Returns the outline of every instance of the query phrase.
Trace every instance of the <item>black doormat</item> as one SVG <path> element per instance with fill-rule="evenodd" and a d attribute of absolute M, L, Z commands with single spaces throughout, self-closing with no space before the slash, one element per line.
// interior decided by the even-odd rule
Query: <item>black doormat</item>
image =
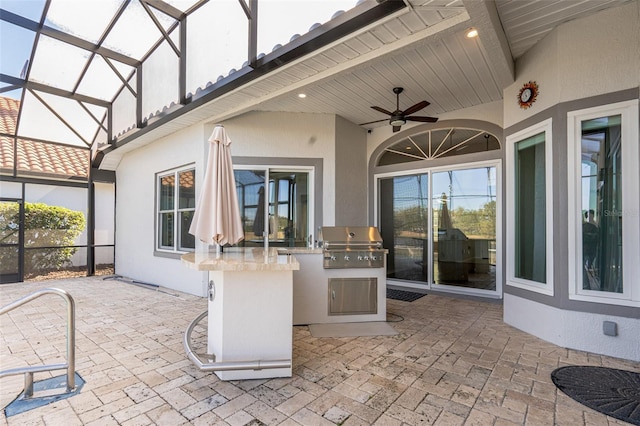
<path fill-rule="evenodd" d="M 387 288 L 386 293 L 386 297 L 390 299 L 403 301 L 412 302 L 426 295 L 427 294 L 400 290 Z"/>
<path fill-rule="evenodd" d="M 566 366 L 554 370 L 551 374 L 552 382 L 563 392 L 576 401 L 605 415 L 640 426 L 640 373 L 610 368 L 590 366 Z"/>

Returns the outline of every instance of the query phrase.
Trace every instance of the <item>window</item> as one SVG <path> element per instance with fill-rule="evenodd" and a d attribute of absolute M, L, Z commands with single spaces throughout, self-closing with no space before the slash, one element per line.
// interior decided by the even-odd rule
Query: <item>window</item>
<path fill-rule="evenodd" d="M 408 136 L 386 148 L 378 162 L 378 166 L 397 164 L 416 161 L 436 159 L 501 149 L 500 144 L 495 136 L 483 130 L 460 128 L 444 128 L 429 130 Z"/>
<path fill-rule="evenodd" d="M 638 134 L 638 100 L 611 105 L 570 112 L 568 116 L 569 243 L 569 268 L 570 298 L 574 299 L 636 306 L 640 306 L 640 282 L 637 278 L 640 273 L 640 239 L 639 184 L 638 165 L 639 161 Z"/>
<path fill-rule="evenodd" d="M 195 169 L 190 166 L 157 175 L 157 197 L 158 201 L 157 214 L 157 250 L 178 252 L 193 251 L 195 247 L 195 237 L 188 232 L 195 210 Z"/>
<path fill-rule="evenodd" d="M 507 186 L 508 196 L 507 221 L 508 239 L 507 284 L 553 296 L 552 233 L 552 211 L 551 119 L 507 137 L 507 161 L 508 173 Z"/>
<path fill-rule="evenodd" d="M 263 245 L 266 236 L 270 245 L 290 247 L 306 247 L 313 233 L 312 218 L 313 206 L 312 181 L 313 169 L 297 168 L 276 169 L 251 167 L 243 168 L 238 167 L 234 172 L 240 210 L 245 234 L 245 239 L 238 245 L 245 246 Z"/>

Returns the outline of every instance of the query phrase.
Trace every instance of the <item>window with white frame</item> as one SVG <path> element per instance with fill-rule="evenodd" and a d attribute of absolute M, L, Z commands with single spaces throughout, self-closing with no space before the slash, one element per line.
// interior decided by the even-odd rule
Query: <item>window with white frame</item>
<path fill-rule="evenodd" d="M 548 119 L 538 124 L 506 137 L 507 173 L 507 256 L 507 284 L 513 286 L 553 296 L 553 290 L 552 197 L 552 120 Z"/>
<path fill-rule="evenodd" d="M 315 192 L 313 188 L 314 168 L 290 166 L 274 168 L 266 166 L 236 166 L 234 170 L 239 206 L 244 226 L 245 238 L 239 245 L 244 246 L 263 245 L 265 237 L 273 246 L 303 247 L 313 242 L 313 216 Z"/>
<path fill-rule="evenodd" d="M 193 251 L 195 247 L 195 237 L 188 232 L 195 210 L 195 170 L 193 166 L 187 166 L 177 169 L 157 174 L 156 182 L 157 204 L 157 243 L 156 248 L 161 251 L 180 252 Z"/>
<path fill-rule="evenodd" d="M 569 297 L 572 299 L 633 306 L 640 306 L 640 205 L 640 175 L 639 170 L 640 158 L 638 122 L 638 100 L 568 112 L 569 252 Z"/>

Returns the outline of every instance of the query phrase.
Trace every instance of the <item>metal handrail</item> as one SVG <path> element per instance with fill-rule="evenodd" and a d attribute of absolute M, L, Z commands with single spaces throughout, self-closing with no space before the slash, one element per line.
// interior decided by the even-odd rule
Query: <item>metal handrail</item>
<path fill-rule="evenodd" d="M 1 308 L 0 315 L 7 313 L 29 302 L 47 294 L 56 294 L 64 298 L 67 304 L 67 362 L 64 364 L 54 364 L 39 366 L 22 367 L 0 371 L 0 378 L 13 375 L 21 374 L 25 373 L 25 381 L 24 398 L 31 398 L 33 395 L 33 374 L 37 372 L 49 371 L 67 369 L 67 383 L 66 392 L 72 392 L 75 388 L 75 304 L 73 298 L 65 290 L 54 288 L 47 288 L 35 292 Z"/>
<path fill-rule="evenodd" d="M 257 370 L 283 368 L 290 368 L 292 364 L 291 359 L 263 361 L 265 360 L 245 361 L 215 362 L 215 355 L 209 355 L 213 360 L 203 361 L 198 355 L 194 353 L 191 344 L 191 335 L 196 325 L 209 313 L 206 309 L 192 321 L 187 328 L 183 337 L 183 345 L 189 359 L 202 371 L 222 371 L 245 370 Z"/>

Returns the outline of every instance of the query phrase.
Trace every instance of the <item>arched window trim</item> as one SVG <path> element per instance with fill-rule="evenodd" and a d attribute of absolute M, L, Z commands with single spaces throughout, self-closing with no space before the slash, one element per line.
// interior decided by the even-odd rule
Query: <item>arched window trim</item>
<path fill-rule="evenodd" d="M 371 157 L 373 167 L 384 167 L 402 164 L 411 164 L 413 161 L 381 165 L 380 162 L 386 152 L 391 152 L 402 155 L 414 157 L 416 161 L 432 161 L 442 158 L 446 153 L 459 148 L 479 135 L 484 134 L 488 134 L 494 137 L 499 145 L 499 148 L 487 151 L 500 151 L 504 149 L 503 138 L 503 129 L 492 123 L 476 120 L 447 120 L 432 124 L 428 124 L 415 126 L 394 135 L 378 146 Z M 476 135 L 443 150 L 442 149 L 442 141 L 438 141 L 434 148 L 434 141 L 429 141 L 431 146 L 430 153 L 427 153 L 417 145 L 413 139 L 417 135 L 421 135 L 428 132 L 431 136 L 432 132 L 444 130 L 457 130 L 455 129 L 477 131 Z M 403 140 L 408 140 L 417 148 L 418 153 L 407 153 L 389 149 Z M 455 155 L 455 157 L 478 154 L 478 152 Z"/>

